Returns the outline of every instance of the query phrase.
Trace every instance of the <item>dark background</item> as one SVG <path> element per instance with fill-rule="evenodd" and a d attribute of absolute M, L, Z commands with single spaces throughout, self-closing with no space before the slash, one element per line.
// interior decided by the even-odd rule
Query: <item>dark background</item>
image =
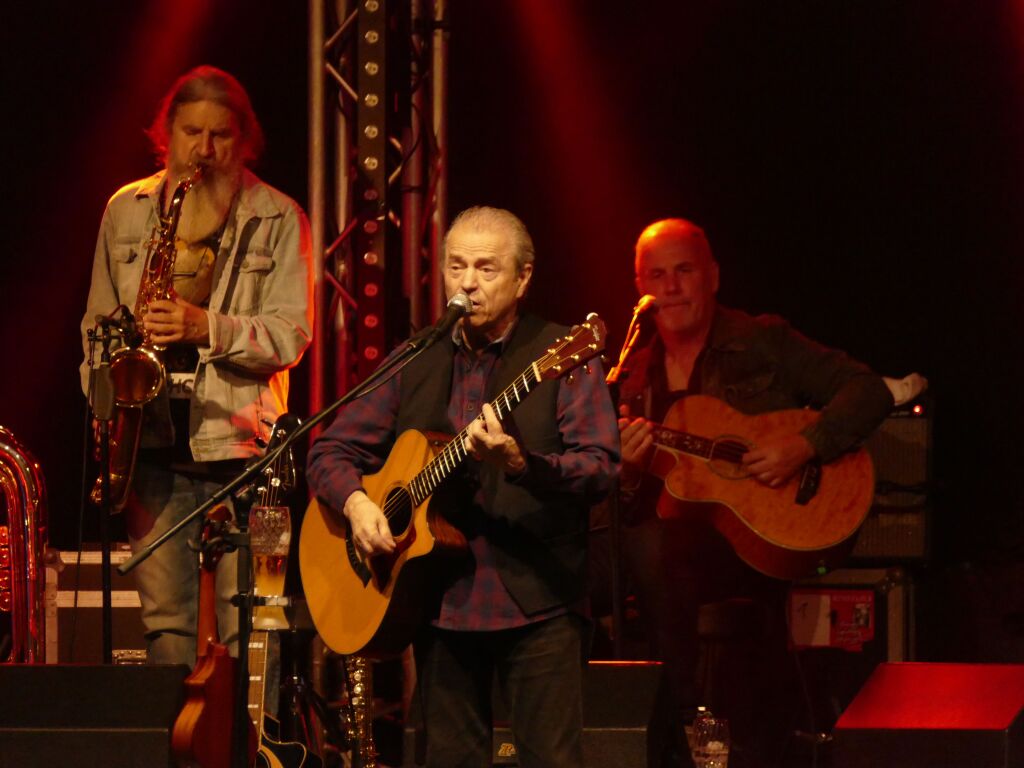
<path fill-rule="evenodd" d="M 572 323 L 593 309 L 609 320 L 616 349 L 633 302 L 631 245 L 646 222 L 682 215 L 704 225 L 722 268 L 722 303 L 784 316 L 810 337 L 847 350 L 885 375 L 921 372 L 930 379 L 935 413 L 934 551 L 931 562 L 914 573 L 919 590 L 919 653 L 925 658 L 1023 661 L 1024 513 L 1016 443 L 1020 423 L 1022 239 L 1014 211 L 1021 200 L 1024 135 L 1024 10 L 1009 2 L 840 0 L 593 2 L 588 0 L 451 2 L 450 210 L 478 203 L 506 206 L 521 216 L 534 234 L 539 258 L 530 303 L 553 318 Z M 268 150 L 257 172 L 305 205 L 307 201 L 307 20 L 305 2 L 179 2 L 11 3 L 3 24 L 3 224 L 0 418 L 41 461 L 50 488 L 53 543 L 65 549 L 76 542 L 85 404 L 77 386 L 78 336 L 96 232 L 105 201 L 119 186 L 155 168 L 142 131 L 166 87 L 184 70 L 204 61 L 230 70 L 247 86 L 267 132 Z M 303 413 L 305 364 L 299 369 L 291 408 Z M 96 530 L 89 510 L 85 531 Z"/>

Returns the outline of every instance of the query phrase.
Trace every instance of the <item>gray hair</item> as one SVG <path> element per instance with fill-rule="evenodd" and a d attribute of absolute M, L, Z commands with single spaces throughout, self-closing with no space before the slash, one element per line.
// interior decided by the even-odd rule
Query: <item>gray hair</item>
<path fill-rule="evenodd" d="M 485 206 L 474 206 L 463 211 L 457 216 L 450 226 L 444 240 L 444 253 L 447 258 L 448 242 L 452 232 L 457 228 L 466 228 L 476 232 L 493 231 L 502 232 L 508 235 L 511 241 L 518 271 L 522 271 L 525 265 L 533 263 L 535 256 L 534 245 L 525 225 L 520 219 L 508 210 Z"/>

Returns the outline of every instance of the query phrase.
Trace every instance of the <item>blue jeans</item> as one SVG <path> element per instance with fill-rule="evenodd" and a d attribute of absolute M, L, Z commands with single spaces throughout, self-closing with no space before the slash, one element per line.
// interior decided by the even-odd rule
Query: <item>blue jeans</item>
<path fill-rule="evenodd" d="M 142 605 L 142 620 L 146 633 L 148 662 L 156 664 L 186 664 L 192 667 L 196 660 L 196 627 L 198 611 L 198 555 L 188 547 L 188 541 L 200 538 L 201 522 L 197 519 L 158 548 L 133 570 Z M 137 465 L 131 493 L 125 511 L 129 541 L 133 552 L 138 551 L 181 520 L 211 496 L 221 483 L 193 478 L 142 462 Z M 237 553 L 222 556 L 217 569 L 217 613 L 220 641 L 229 646 L 232 655 L 237 655 L 237 609 L 229 603 L 237 588 Z"/>
<path fill-rule="evenodd" d="M 459 632 L 428 627 L 417 641 L 416 650 L 419 692 L 426 738 L 426 765 L 430 768 L 489 768 L 492 764 L 492 682 L 497 682 L 497 692 L 506 708 L 516 745 L 518 765 L 522 768 L 582 768 L 582 687 L 585 622 L 571 613 L 519 628 L 488 632 Z"/>

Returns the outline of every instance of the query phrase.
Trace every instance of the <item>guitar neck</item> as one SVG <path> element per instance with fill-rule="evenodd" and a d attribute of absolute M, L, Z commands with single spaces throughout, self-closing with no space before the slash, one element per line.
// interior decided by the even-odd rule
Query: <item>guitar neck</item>
<path fill-rule="evenodd" d="M 467 426 L 440 451 L 413 479 L 408 485 L 413 498 L 413 505 L 417 506 L 427 499 L 441 483 L 459 467 L 468 455 L 464 445 L 469 431 Z M 525 397 L 534 387 L 542 382 L 543 378 L 538 363 L 534 362 L 529 366 L 501 393 L 490 404 L 499 421 L 503 420 Z"/>
<path fill-rule="evenodd" d="M 249 675 L 248 700 L 248 712 L 255 725 L 258 739 L 262 739 L 262 733 L 267 662 L 267 647 L 269 639 L 269 631 L 254 631 L 250 634 L 248 655 Z"/>
<path fill-rule="evenodd" d="M 652 434 L 655 445 L 660 446 L 701 458 L 708 459 L 715 458 L 715 448 L 717 441 L 666 427 L 662 425 L 655 425 Z"/>

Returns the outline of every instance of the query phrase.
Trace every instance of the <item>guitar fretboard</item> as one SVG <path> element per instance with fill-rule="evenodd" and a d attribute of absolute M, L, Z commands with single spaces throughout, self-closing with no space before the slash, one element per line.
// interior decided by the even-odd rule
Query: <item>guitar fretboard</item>
<path fill-rule="evenodd" d="M 691 455 L 706 460 L 720 460 L 736 463 L 740 461 L 744 453 L 752 447 L 739 438 L 726 436 L 711 439 L 659 425 L 653 428 L 652 434 L 655 444 L 667 448 Z"/>
<path fill-rule="evenodd" d="M 661 426 L 656 426 L 652 434 L 655 443 L 662 446 L 702 458 L 711 459 L 715 441 L 695 435 Z"/>
<path fill-rule="evenodd" d="M 465 440 L 468 435 L 468 425 L 438 453 L 408 484 L 414 507 L 418 506 L 432 494 L 439 484 L 456 470 L 468 455 L 465 446 Z M 540 365 L 535 361 L 525 370 L 500 394 L 490 404 L 499 420 L 504 419 L 525 397 L 531 389 L 543 381 Z"/>
<path fill-rule="evenodd" d="M 249 672 L 248 703 L 248 710 L 250 718 L 253 722 L 258 735 L 262 735 L 262 728 L 264 704 L 265 681 L 267 654 L 267 643 L 270 635 L 265 631 L 253 631 L 250 635 L 248 657 Z"/>

